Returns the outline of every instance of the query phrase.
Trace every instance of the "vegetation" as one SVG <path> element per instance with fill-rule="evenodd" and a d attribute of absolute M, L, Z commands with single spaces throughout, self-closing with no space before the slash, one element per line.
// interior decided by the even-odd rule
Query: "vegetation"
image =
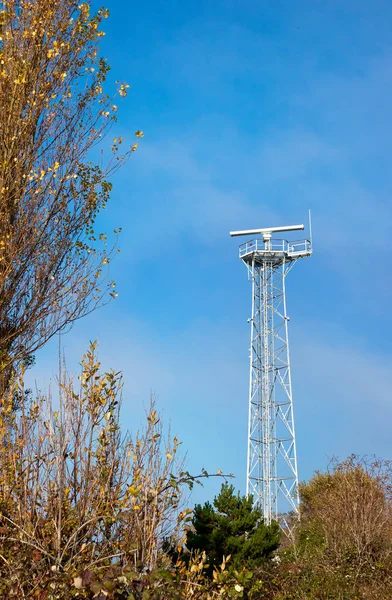
<path fill-rule="evenodd" d="M 252 501 L 241 496 L 226 481 L 212 504 L 197 505 L 193 511 L 184 506 L 184 492 L 209 474 L 203 472 L 196 478 L 184 469 L 178 439 L 165 434 L 153 399 L 147 413 L 145 428 L 134 436 L 121 433 L 120 422 L 122 378 L 120 372 L 101 373 L 94 343 L 83 359 L 80 377 L 74 382 L 63 366 L 56 396 L 25 394 L 22 373 L 1 401 L 0 426 L 0 598 L 27 598 L 43 600 L 76 598 L 125 599 L 177 599 L 247 598 L 251 600 L 345 600 L 390 599 L 392 592 L 392 474 L 391 463 L 352 457 L 342 463 L 334 462 L 327 473 L 316 473 L 309 483 L 301 485 L 301 520 L 293 522 L 292 539 L 279 545 L 279 529 L 276 523 L 266 526 L 258 509 L 252 507 Z M 167 538 L 177 541 L 175 550 L 167 547 Z M 18 395 L 18 410 L 14 406 L 15 391 Z"/>
<path fill-rule="evenodd" d="M 7 388 L 15 364 L 35 351 L 57 332 L 92 310 L 109 296 L 117 294 L 114 282 L 101 283 L 114 250 L 115 241 L 110 245 L 105 234 L 94 232 L 94 222 L 99 211 L 106 207 L 111 187 L 108 177 L 138 145 L 119 155 L 121 137 L 112 142 L 111 157 L 104 163 L 102 156 L 98 164 L 91 161 L 91 152 L 109 130 L 116 118 L 117 107 L 112 97 L 105 93 L 104 86 L 109 67 L 105 59 L 99 56 L 99 39 L 104 35 L 100 25 L 109 13 L 103 8 L 92 16 L 89 2 L 78 3 L 72 0 L 5 0 L 0 9 L 0 291 L 0 392 Z M 118 97 L 126 96 L 128 85 L 118 83 Z"/>
<path fill-rule="evenodd" d="M 169 436 L 164 439 L 161 420 L 152 401 L 147 416 L 146 428 L 133 438 L 120 432 L 121 374 L 112 372 L 102 374 L 94 343 L 82 361 L 82 368 L 77 387 L 64 371 L 59 382 L 57 397 L 25 395 L 22 376 L 17 382 L 20 394 L 18 411 L 13 410 L 13 393 L 3 396 L 0 420 L 0 598 L 139 598 L 167 598 L 169 591 L 171 597 L 187 597 L 193 589 L 220 589 L 231 577 L 221 570 L 213 583 L 206 582 L 204 574 L 207 563 L 205 554 L 195 555 L 186 565 L 179 559 L 173 569 L 163 550 L 163 541 L 169 536 L 182 536 L 191 511 L 181 508 L 183 487 L 191 487 L 206 474 L 195 477 L 184 471 L 178 453 L 179 441 Z"/>
<path fill-rule="evenodd" d="M 280 531 L 278 523 L 274 523 L 269 526 L 265 525 L 261 510 L 253 506 L 253 498 L 234 494 L 234 486 L 224 483 L 219 494 L 213 501 L 213 505 L 207 501 L 203 506 L 197 505 L 193 511 L 192 526 L 187 532 L 186 547 L 188 551 L 202 551 L 206 552 L 211 574 L 213 568 L 220 565 L 225 556 L 231 556 L 230 564 L 236 569 L 247 568 L 253 568 L 272 556 L 273 552 L 279 547 Z"/>
<path fill-rule="evenodd" d="M 301 521 L 298 527 L 296 548 L 298 565 L 303 572 L 299 580 L 308 578 L 311 585 L 325 588 L 323 592 L 318 592 L 321 598 L 329 598 L 335 589 L 336 597 L 349 598 L 389 598 L 392 593 L 392 468 L 391 462 L 372 459 L 362 459 L 352 456 L 343 462 L 333 461 L 329 472 L 315 474 L 308 484 L 301 485 Z"/>

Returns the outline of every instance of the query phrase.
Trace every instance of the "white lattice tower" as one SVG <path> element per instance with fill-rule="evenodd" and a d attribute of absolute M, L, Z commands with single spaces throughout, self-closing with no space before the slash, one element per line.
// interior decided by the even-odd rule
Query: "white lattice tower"
<path fill-rule="evenodd" d="M 310 239 L 291 242 L 271 238 L 274 232 L 304 229 L 303 225 L 287 227 L 231 232 L 231 236 L 261 234 L 260 238 L 245 243 L 240 246 L 239 257 L 245 263 L 252 286 L 252 314 L 249 320 L 251 325 L 249 403 L 247 470 L 247 495 L 252 495 L 255 503 L 262 509 L 266 524 L 280 519 L 281 513 L 298 512 L 298 476 L 292 390 L 288 330 L 289 319 L 286 309 L 286 295 L 285 278 L 298 259 L 310 256 L 312 252 L 312 244 Z"/>

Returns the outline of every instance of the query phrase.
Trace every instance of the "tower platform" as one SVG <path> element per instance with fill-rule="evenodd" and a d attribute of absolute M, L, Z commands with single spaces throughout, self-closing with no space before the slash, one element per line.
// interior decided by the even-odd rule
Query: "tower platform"
<path fill-rule="evenodd" d="M 312 245 L 311 240 L 307 239 L 294 241 L 289 241 L 281 239 L 274 239 L 264 240 L 259 238 L 246 242 L 239 247 L 239 258 L 247 263 L 252 263 L 254 257 L 256 265 L 266 261 L 276 264 L 283 262 L 290 262 L 298 259 L 307 257 L 312 254 Z"/>

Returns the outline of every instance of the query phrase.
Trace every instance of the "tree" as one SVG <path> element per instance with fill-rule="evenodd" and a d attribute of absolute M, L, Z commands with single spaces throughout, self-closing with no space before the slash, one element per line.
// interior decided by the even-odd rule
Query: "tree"
<path fill-rule="evenodd" d="M 379 598 L 389 597 L 392 590 L 392 477 L 392 462 L 373 459 L 361 459 L 354 455 L 342 462 L 334 461 L 329 471 L 325 473 L 317 472 L 308 483 L 300 486 L 300 509 L 301 519 L 298 525 L 296 553 L 302 563 L 302 577 L 308 572 L 309 581 L 328 581 L 330 585 L 335 584 L 342 590 L 348 587 L 356 597 L 356 591 L 365 589 L 368 584 L 373 587 L 363 592 L 365 597 Z"/>
<path fill-rule="evenodd" d="M 196 505 L 192 521 L 192 527 L 187 533 L 186 548 L 191 551 L 205 551 L 211 568 L 220 565 L 224 557 L 231 556 L 230 562 L 236 568 L 248 567 L 252 568 L 269 558 L 279 545 L 280 534 L 279 525 L 275 522 L 268 526 L 264 523 L 262 513 L 258 508 L 253 506 L 253 498 L 234 494 L 234 486 L 224 483 L 218 496 L 214 498 L 213 505 L 207 501 L 204 505 Z"/>
<path fill-rule="evenodd" d="M 392 529 L 392 464 L 386 461 L 360 459 L 354 455 L 341 463 L 335 462 L 328 473 L 316 473 L 308 483 L 301 486 L 301 528 L 311 527 L 318 532 L 333 559 L 338 562 L 348 557 L 355 560 L 359 565 L 378 559 L 383 551 L 390 550 Z"/>
<path fill-rule="evenodd" d="M 61 0 L 5 0 L 0 11 L 0 344 L 0 392 L 7 388 L 14 363 L 36 351 L 53 335 L 102 303 L 109 294 L 116 296 L 115 284 L 111 282 L 101 283 L 115 244 L 109 245 L 105 234 L 95 234 L 94 225 L 98 212 L 106 206 L 111 188 L 108 178 L 138 144 L 119 157 L 120 138 L 113 140 L 110 159 L 104 165 L 91 162 L 91 152 L 105 135 L 116 118 L 117 107 L 103 89 L 109 67 L 105 59 L 99 56 L 99 40 L 104 34 L 100 28 L 109 11 L 102 9 L 92 16 L 89 1 Z M 118 94 L 126 97 L 128 85 L 119 83 Z"/>
<path fill-rule="evenodd" d="M 21 394 L 19 412 L 13 411 L 13 395 L 11 391 L 3 397 L 0 415 L 0 597 L 47 598 L 44 591 L 53 588 L 60 594 L 63 585 L 72 590 L 71 579 L 85 572 L 84 580 L 95 582 L 103 568 L 120 574 L 123 567 L 133 571 L 145 568 L 154 569 L 158 563 L 163 538 L 181 524 L 183 517 L 176 518 L 183 487 L 193 480 L 184 472 L 180 478 L 181 460 L 177 459 L 178 439 L 169 437 L 164 439 L 161 421 L 152 401 L 148 412 L 146 428 L 133 438 L 121 433 L 119 424 L 122 378 L 120 372 L 101 373 L 94 343 L 83 359 L 78 387 L 64 371 L 59 382 L 58 399 L 46 394 L 35 398 Z M 69 598 L 65 592 L 57 597 Z"/>
<path fill-rule="evenodd" d="M 39 600 L 83 598 L 93 600 L 167 600 L 202 600 L 225 597 L 240 598 L 233 586 L 241 587 L 235 575 L 221 569 L 213 582 L 204 576 L 204 559 L 171 565 L 163 549 L 164 539 L 172 534 L 183 535 L 190 510 L 182 510 L 183 492 L 206 475 L 193 476 L 183 469 L 178 438 L 165 433 L 153 398 L 146 416 L 146 427 L 132 436 L 120 430 L 122 375 L 115 372 L 102 373 L 94 342 L 81 361 L 82 368 L 79 379 L 75 381 L 61 368 L 57 394 L 25 395 L 22 375 L 12 381 L 12 388 L 0 400 L 0 569 L 0 598 L 21 598 Z M 18 391 L 19 411 L 13 411 L 14 391 Z M 223 595 L 227 588 L 231 595 Z"/>

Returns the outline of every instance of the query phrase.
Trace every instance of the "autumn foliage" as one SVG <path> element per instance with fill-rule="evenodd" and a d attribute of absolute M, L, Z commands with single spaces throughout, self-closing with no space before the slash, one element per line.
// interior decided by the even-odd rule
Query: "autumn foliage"
<path fill-rule="evenodd" d="M 109 67 L 106 61 L 99 53 L 99 40 L 105 34 L 100 27 L 109 14 L 102 8 L 92 15 L 89 2 L 78 3 L 72 0 L 7 0 L 1 3 L 0 14 L 0 340 L 0 364 L 3 390 L 8 384 L 12 365 L 41 347 L 52 335 L 92 310 L 110 295 L 116 296 L 114 281 L 102 282 L 115 245 L 115 238 L 109 243 L 106 233 L 95 233 L 94 223 L 99 211 L 106 207 L 111 187 L 108 177 L 138 145 L 133 146 L 120 155 L 121 138 L 115 139 L 97 163 L 93 161 L 95 146 L 105 137 L 116 118 L 117 106 L 113 97 L 105 92 L 104 86 Z M 127 94 L 128 84 L 118 82 L 116 95 L 119 99 Z"/>
<path fill-rule="evenodd" d="M 333 460 L 327 473 L 317 472 L 309 481 L 300 486 L 300 519 L 294 527 L 295 543 L 279 553 L 279 560 L 258 573 L 266 597 L 275 600 L 389 600 L 392 596 L 392 467 L 390 462 L 372 458 L 360 458 L 354 455 L 343 461 Z"/>
<path fill-rule="evenodd" d="M 157 598 L 164 598 L 170 588 L 173 598 L 197 597 L 195 589 L 206 590 L 204 572 L 208 565 L 205 555 L 195 555 L 187 566 L 180 561 L 174 567 L 162 549 L 168 535 L 183 539 L 191 511 L 182 506 L 184 488 L 188 488 L 206 474 L 194 477 L 184 470 L 178 453 L 179 440 L 163 434 L 163 427 L 153 401 L 147 413 L 145 428 L 133 437 L 122 434 L 119 426 L 122 379 L 118 372 L 101 373 L 94 344 L 82 360 L 81 374 L 75 382 L 62 370 L 56 396 L 25 397 L 22 377 L 19 382 L 19 411 L 14 411 L 12 394 L 3 400 L 0 421 L 0 598 L 93 598 L 102 593 L 102 598 L 136 598 L 147 590 Z M 212 586 L 219 590 L 229 577 L 220 569 L 220 575 Z"/>

